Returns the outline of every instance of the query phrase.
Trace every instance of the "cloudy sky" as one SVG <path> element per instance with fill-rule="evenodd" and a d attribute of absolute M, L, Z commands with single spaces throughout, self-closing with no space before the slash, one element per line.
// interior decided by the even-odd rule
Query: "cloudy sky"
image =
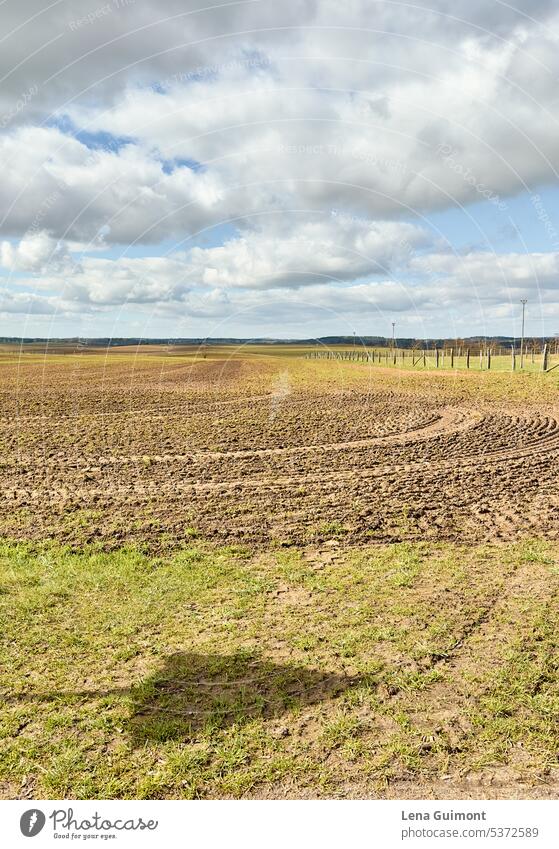
<path fill-rule="evenodd" d="M 528 298 L 527 334 L 559 333 L 559 5 L 551 0 L 402 2 L 395 0 L 249 0 L 224 3 L 184 0 L 5 0 L 0 6 L 0 163 L 0 271 L 1 279 L 0 334 L 18 336 L 304 336 L 345 333 L 390 335 L 393 320 L 400 336 L 518 334 L 521 298 Z"/>

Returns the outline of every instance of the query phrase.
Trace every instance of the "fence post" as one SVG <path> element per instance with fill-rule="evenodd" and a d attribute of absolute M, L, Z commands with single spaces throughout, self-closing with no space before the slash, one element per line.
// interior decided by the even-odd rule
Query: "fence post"
<path fill-rule="evenodd" d="M 487 369 L 490 370 L 491 368 L 491 363 L 492 353 L 490 349 L 488 349 L 487 352 Z"/>
<path fill-rule="evenodd" d="M 470 351 L 468 348 L 466 351 L 466 368 L 469 369 L 470 367 Z"/>
<path fill-rule="evenodd" d="M 512 360 L 511 363 L 511 367 L 512 371 L 515 371 L 516 365 L 516 354 L 514 346 L 512 346 L 511 351 Z"/>
<path fill-rule="evenodd" d="M 450 367 L 453 368 L 454 368 L 454 350 L 452 347 L 450 350 Z"/>
<path fill-rule="evenodd" d="M 439 368 L 439 349 L 437 348 L 435 348 L 435 358 L 436 368 Z"/>
<path fill-rule="evenodd" d="M 543 372 L 547 371 L 548 365 L 548 343 L 544 344 L 542 359 L 542 370 Z"/>

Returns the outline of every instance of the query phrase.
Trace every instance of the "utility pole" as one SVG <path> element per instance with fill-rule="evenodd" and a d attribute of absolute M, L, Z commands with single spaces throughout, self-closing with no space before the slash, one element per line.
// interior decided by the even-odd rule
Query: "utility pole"
<path fill-rule="evenodd" d="M 525 307 L 527 303 L 527 299 L 521 299 L 522 309 L 522 322 L 521 337 L 520 360 L 520 368 L 523 369 L 524 365 L 524 344 L 525 322 Z"/>

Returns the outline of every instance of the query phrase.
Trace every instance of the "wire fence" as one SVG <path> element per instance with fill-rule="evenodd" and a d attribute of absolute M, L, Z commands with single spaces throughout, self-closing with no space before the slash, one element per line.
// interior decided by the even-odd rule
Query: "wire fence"
<path fill-rule="evenodd" d="M 373 348 L 355 347 L 351 349 L 339 349 L 313 350 L 306 353 L 305 358 L 312 360 L 332 360 L 368 363 L 388 367 L 397 367 L 417 369 L 451 369 L 513 371 L 532 371 L 549 372 L 559 367 L 559 353 L 556 344 L 539 346 L 532 345 L 521 348 L 486 347 L 476 351 L 469 348 L 442 347 L 413 349 L 393 347 Z"/>

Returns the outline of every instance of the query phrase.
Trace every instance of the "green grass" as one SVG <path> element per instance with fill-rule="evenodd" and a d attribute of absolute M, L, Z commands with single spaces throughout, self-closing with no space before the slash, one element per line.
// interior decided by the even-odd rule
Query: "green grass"
<path fill-rule="evenodd" d="M 197 539 L 188 546 L 165 557 L 152 557 L 137 549 L 74 552 L 52 545 L 1 544 L 2 690 L 4 701 L 0 724 L 0 788 L 6 797 L 173 798 L 261 795 L 336 795 L 354 792 L 379 793 L 394 781 L 407 780 L 423 786 L 446 773 L 455 776 L 507 768 L 516 781 L 543 782 L 557 767 L 559 698 L 557 668 L 559 549 L 539 542 L 465 550 L 454 546 L 396 545 L 338 553 L 334 560 L 307 559 L 291 548 L 252 556 L 241 548 L 213 549 Z"/>

